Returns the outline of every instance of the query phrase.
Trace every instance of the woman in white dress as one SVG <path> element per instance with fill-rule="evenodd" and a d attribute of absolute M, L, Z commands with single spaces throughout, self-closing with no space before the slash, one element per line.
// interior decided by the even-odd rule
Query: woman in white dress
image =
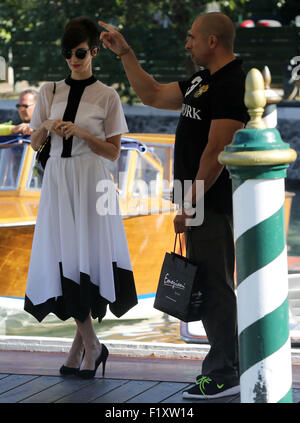
<path fill-rule="evenodd" d="M 115 203 L 114 211 L 100 209 L 97 200 L 108 193 L 99 193 L 99 181 L 112 181 L 105 164 L 107 160 L 117 160 L 120 152 L 121 134 L 128 131 L 120 99 L 115 90 L 103 84 L 94 77 L 92 71 L 92 59 L 98 54 L 99 32 L 97 25 L 87 18 L 81 17 L 69 21 L 62 38 L 62 53 L 72 73 L 64 80 L 44 84 L 41 88 L 30 126 L 34 131 L 31 137 L 31 145 L 35 151 L 43 143 L 51 130 L 51 144 L 50 155 L 45 168 L 37 221 L 34 236 L 25 299 L 24 309 L 41 321 L 51 312 L 63 320 L 73 317 L 76 321 L 77 331 L 67 359 L 60 371 L 62 375 L 75 374 L 83 378 L 93 378 L 98 366 L 102 363 L 103 376 L 108 352 L 104 344 L 100 343 L 93 329 L 92 318 L 98 318 L 100 323 L 106 313 L 107 305 L 118 318 L 137 303 L 137 299 L 125 232 L 115 190 L 109 192 Z"/>

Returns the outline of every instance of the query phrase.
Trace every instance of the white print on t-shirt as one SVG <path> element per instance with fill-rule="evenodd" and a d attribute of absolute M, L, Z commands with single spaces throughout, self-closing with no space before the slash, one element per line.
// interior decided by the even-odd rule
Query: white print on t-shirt
<path fill-rule="evenodd" d="M 191 81 L 192 84 L 190 88 L 186 91 L 185 96 L 185 97 L 191 93 L 200 83 L 202 81 L 202 77 L 200 76 L 198 76 Z"/>
<path fill-rule="evenodd" d="M 201 110 L 191 106 L 183 103 L 181 115 L 185 117 L 188 117 L 193 119 L 202 120 L 201 116 L 199 115 L 201 112 Z"/>

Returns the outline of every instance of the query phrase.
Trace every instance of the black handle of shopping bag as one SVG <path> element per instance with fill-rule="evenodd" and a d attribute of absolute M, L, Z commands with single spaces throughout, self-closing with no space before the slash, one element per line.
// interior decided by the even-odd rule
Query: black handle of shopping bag
<path fill-rule="evenodd" d="M 182 258 L 183 258 L 185 262 L 185 266 L 187 266 L 189 262 L 189 260 L 185 257 L 182 255 L 182 247 L 180 235 L 179 233 L 176 233 L 174 247 L 174 258 L 175 260 L 176 250 L 177 236 L 179 237 L 180 249 L 180 254 Z"/>
<path fill-rule="evenodd" d="M 182 255 L 182 246 L 181 241 L 180 234 L 176 233 L 174 247 L 174 253 L 176 253 L 176 246 L 177 240 L 177 236 L 179 236 L 180 251 L 181 257 Z"/>

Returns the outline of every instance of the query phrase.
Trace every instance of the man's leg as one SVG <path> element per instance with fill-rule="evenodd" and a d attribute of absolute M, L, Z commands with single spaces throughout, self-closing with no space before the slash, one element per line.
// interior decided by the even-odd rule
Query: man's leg
<path fill-rule="evenodd" d="M 198 227 L 193 227 L 186 235 L 187 257 L 200 266 L 201 287 L 204 301 L 203 307 L 202 322 L 211 346 L 210 350 L 203 362 L 202 369 L 202 375 L 211 378 L 215 378 L 219 381 L 225 381 L 230 385 L 239 385 L 238 367 L 237 317 L 236 298 L 234 291 L 234 245 L 232 225 L 232 221 L 229 216 L 206 211 L 203 224 Z"/>

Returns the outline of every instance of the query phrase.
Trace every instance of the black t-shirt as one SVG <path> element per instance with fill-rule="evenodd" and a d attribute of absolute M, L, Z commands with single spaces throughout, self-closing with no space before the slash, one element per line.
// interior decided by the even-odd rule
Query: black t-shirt
<path fill-rule="evenodd" d="M 183 185 L 183 180 L 194 180 L 198 171 L 201 156 L 207 144 L 211 121 L 215 119 L 232 119 L 246 123 L 249 118 L 244 102 L 245 74 L 241 66 L 241 61 L 236 59 L 217 71 L 212 76 L 207 68 L 196 73 L 188 80 L 178 82 L 184 97 L 181 113 L 176 132 L 174 159 L 174 179 L 179 179 Z M 232 190 L 228 170 L 224 168 L 218 179 L 205 195 L 204 204 L 205 209 L 211 209 L 221 213 L 232 213 Z"/>

